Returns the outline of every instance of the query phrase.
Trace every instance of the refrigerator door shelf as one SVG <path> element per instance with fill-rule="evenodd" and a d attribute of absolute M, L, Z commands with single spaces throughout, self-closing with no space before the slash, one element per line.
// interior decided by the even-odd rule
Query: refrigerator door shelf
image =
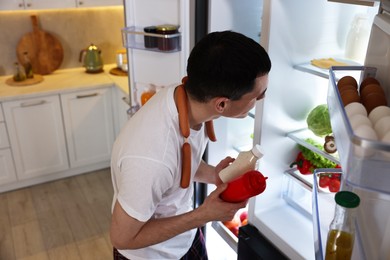
<path fill-rule="evenodd" d="M 338 90 L 335 75 L 340 71 L 343 73 L 350 71 L 350 75 L 355 77 L 356 81 L 359 82 L 368 75 L 374 76 L 375 68 L 369 67 L 332 67 L 330 75 L 328 94 L 328 104 L 330 116 L 338 151 L 340 156 L 341 165 L 344 170 L 346 182 L 353 186 L 368 190 L 390 194 L 390 180 L 389 176 L 390 162 L 390 144 L 385 142 L 363 138 L 356 135 L 352 129 L 343 105 L 340 94 Z M 387 86 L 383 85 L 384 89 Z"/>
<path fill-rule="evenodd" d="M 173 52 L 177 52 L 181 51 L 181 33 L 170 34 L 166 34 L 148 33 L 144 32 L 142 28 L 138 28 L 133 26 L 129 27 L 122 28 L 122 36 L 123 46 L 127 48 L 137 49 L 167 53 Z M 152 46 L 148 46 L 145 41 L 155 40 L 156 44 Z M 160 46 L 159 42 L 163 43 L 162 44 L 163 48 L 157 47 Z"/>

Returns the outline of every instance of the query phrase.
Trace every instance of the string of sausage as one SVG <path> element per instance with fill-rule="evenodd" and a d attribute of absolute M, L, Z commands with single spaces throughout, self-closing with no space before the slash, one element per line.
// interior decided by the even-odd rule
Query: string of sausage
<path fill-rule="evenodd" d="M 176 92 L 176 97 L 177 97 L 176 101 L 178 110 L 179 120 L 179 127 L 182 134 L 184 138 L 184 143 L 182 147 L 182 166 L 181 179 L 180 186 L 187 189 L 190 183 L 191 173 L 191 146 L 188 142 L 188 138 L 190 134 L 190 127 L 189 123 L 188 114 L 187 95 L 184 86 L 187 78 L 183 78 L 182 82 L 183 84 L 177 87 Z M 205 125 L 206 125 L 206 132 L 210 140 L 214 142 L 216 141 L 216 138 L 212 121 L 207 121 Z"/>

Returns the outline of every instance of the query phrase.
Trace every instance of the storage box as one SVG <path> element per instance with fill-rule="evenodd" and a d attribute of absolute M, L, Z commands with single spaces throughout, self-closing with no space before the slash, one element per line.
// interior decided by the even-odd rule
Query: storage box
<path fill-rule="evenodd" d="M 384 192 L 390 195 L 390 144 L 379 141 L 371 140 L 357 136 L 353 131 L 343 105 L 340 94 L 337 87 L 337 79 L 342 77 L 338 75 L 349 75 L 354 77 L 358 83 L 368 76 L 375 78 L 376 68 L 359 66 L 353 66 L 349 67 L 332 67 L 330 70 L 330 76 L 328 92 L 328 105 L 332 127 L 340 159 L 341 165 L 343 169 L 343 175 L 347 183 L 353 186 L 374 191 Z"/>

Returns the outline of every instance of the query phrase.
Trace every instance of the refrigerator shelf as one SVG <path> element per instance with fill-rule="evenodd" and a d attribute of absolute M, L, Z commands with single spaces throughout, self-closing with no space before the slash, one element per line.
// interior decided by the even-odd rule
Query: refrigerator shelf
<path fill-rule="evenodd" d="M 221 222 L 217 221 L 213 221 L 212 224 L 211 224 L 214 229 L 223 239 L 237 254 L 238 237 L 237 237 Z"/>
<path fill-rule="evenodd" d="M 294 65 L 293 68 L 300 71 L 308 73 L 327 79 L 329 79 L 329 69 L 323 69 L 315 66 L 311 64 L 311 61 L 303 63 Z M 335 60 L 342 62 L 344 62 L 349 65 L 352 66 L 356 66 L 361 65 L 353 61 L 342 59 L 340 59 L 336 58 Z"/>
<path fill-rule="evenodd" d="M 304 128 L 287 133 L 287 137 L 288 137 L 293 140 L 297 143 L 324 157 L 333 162 L 337 164 L 340 164 L 338 153 L 338 152 L 331 154 L 325 152 L 325 151 L 321 150 L 314 146 L 309 143 L 306 142 L 305 139 L 310 138 L 316 141 L 321 144 L 324 143 L 324 139 L 314 135 L 313 132 L 306 128 Z"/>
<path fill-rule="evenodd" d="M 386 143 L 381 141 L 367 139 L 356 135 L 353 131 L 343 105 L 340 94 L 337 87 L 337 75 L 343 75 L 348 74 L 354 77 L 359 84 L 363 78 L 370 76 L 375 78 L 376 68 L 359 66 L 352 66 L 350 67 L 332 67 L 330 71 L 330 76 L 328 92 L 328 106 L 335 137 L 342 167 L 344 171 L 344 175 L 347 183 L 353 186 L 368 190 L 390 194 L 390 143 Z"/>
<path fill-rule="evenodd" d="M 178 52 L 181 51 L 181 33 L 170 34 L 166 34 L 148 33 L 144 32 L 142 28 L 133 26 L 129 27 L 122 28 L 122 35 L 123 47 L 127 48 L 151 51 L 166 53 Z M 153 40 L 153 44 L 149 43 Z"/>

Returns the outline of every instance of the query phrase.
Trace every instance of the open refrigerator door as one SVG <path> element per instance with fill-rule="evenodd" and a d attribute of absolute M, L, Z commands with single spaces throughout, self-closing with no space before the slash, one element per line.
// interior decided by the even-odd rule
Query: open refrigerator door
<path fill-rule="evenodd" d="M 332 217 L 334 206 L 334 193 L 317 188 L 318 174 L 303 175 L 295 168 L 289 168 L 299 152 L 298 145 L 305 147 L 342 166 L 342 189 L 349 189 L 347 180 L 352 166 L 344 161 L 350 156 L 342 150 L 341 140 L 350 139 L 345 136 L 340 137 L 338 131 L 343 126 L 334 123 L 335 117 L 343 112 L 332 110 L 331 100 L 337 100 L 330 96 L 331 83 L 350 73 L 343 70 L 332 79 L 329 68 L 321 68 L 313 65 L 313 60 L 318 59 L 334 60 L 343 63 L 343 68 L 350 66 L 363 66 L 362 60 L 352 60 L 346 56 L 348 32 L 357 15 L 364 14 L 371 25 L 379 9 L 378 2 L 371 6 L 361 6 L 322 1 L 265 1 L 261 43 L 266 47 L 272 62 L 272 68 L 269 78 L 269 87 L 265 101 L 256 106 L 254 141 L 260 143 L 264 156 L 259 163 L 259 170 L 268 177 L 267 188 L 264 193 L 250 200 L 249 205 L 249 224 L 253 226 L 285 256 L 291 259 L 322 259 L 323 255 L 318 254 L 318 241 L 316 237 L 316 215 L 324 229 L 328 228 L 329 224 L 322 220 L 323 215 L 313 212 L 313 195 L 317 193 L 330 198 L 330 202 L 323 204 L 329 207 L 327 218 Z M 327 104 L 330 112 L 333 132 L 337 146 L 341 148 L 335 155 L 320 151 L 306 141 L 309 137 L 323 144 L 324 140 L 316 138 L 308 128 L 306 120 L 308 113 L 319 104 Z M 241 241 L 249 240 L 250 237 L 239 238 L 239 248 Z M 361 255 L 362 250 L 357 247 L 355 255 Z M 371 210 L 379 211 L 383 206 Z M 383 219 L 381 225 L 388 226 Z M 370 228 L 378 224 L 369 224 Z M 332 173 L 339 171 L 333 168 Z M 386 195 L 380 194 L 381 199 Z M 359 74 L 357 81 L 361 80 Z"/>

